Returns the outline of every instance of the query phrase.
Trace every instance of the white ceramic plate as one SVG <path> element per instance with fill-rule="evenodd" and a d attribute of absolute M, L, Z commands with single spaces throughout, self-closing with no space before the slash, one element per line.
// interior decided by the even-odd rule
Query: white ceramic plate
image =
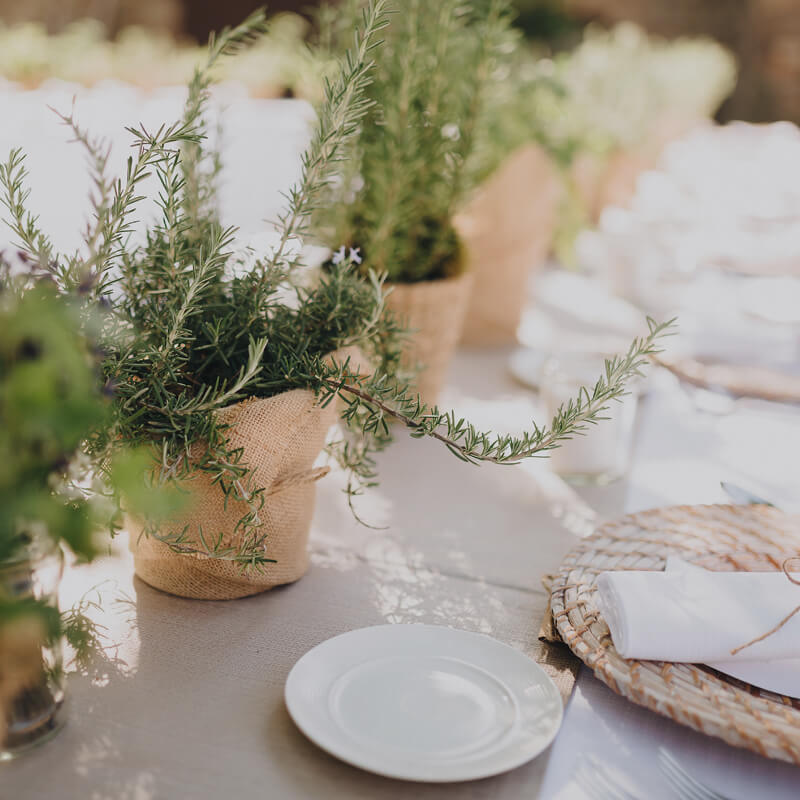
<path fill-rule="evenodd" d="M 285 689 L 286 703 L 291 717 L 306 736 L 326 751 L 350 764 L 388 777 L 417 781 L 446 782 L 483 778 L 515 768 L 541 753 L 554 738 L 562 720 L 562 700 L 553 682 L 535 662 L 513 648 L 487 636 L 432 625 L 385 625 L 354 630 L 321 643 L 301 658 L 290 672 Z"/>

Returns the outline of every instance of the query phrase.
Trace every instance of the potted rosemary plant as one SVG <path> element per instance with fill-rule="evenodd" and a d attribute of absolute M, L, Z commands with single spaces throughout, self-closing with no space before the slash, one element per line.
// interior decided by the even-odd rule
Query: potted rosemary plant
<path fill-rule="evenodd" d="M 316 481 L 327 471 L 314 463 L 338 414 L 343 432 L 326 449 L 349 474 L 351 497 L 376 481 L 372 453 L 390 442 L 390 419 L 399 422 L 414 437 L 433 437 L 465 461 L 507 463 L 544 453 L 600 417 L 608 402 L 623 395 L 625 381 L 639 371 L 664 327 L 656 325 L 623 356 L 610 361 L 597 383 L 560 409 L 549 426 L 510 437 L 481 432 L 454 414 L 428 407 L 398 377 L 401 336 L 392 316 L 385 314 L 383 280 L 347 250 L 314 279 L 303 266 L 301 242 L 332 181 L 342 174 L 343 158 L 359 132 L 372 125 L 373 102 L 367 94 L 377 33 L 387 26 L 386 0 L 374 0 L 366 7 L 352 47 L 329 82 L 298 184 L 289 192 L 287 209 L 277 224 L 277 243 L 267 252 L 236 253 L 234 230 L 221 228 L 215 210 L 215 156 L 205 146 L 205 110 L 212 69 L 222 56 L 237 51 L 261 32 L 264 22 L 261 12 L 210 41 L 208 59 L 191 81 L 183 119 L 153 132 L 131 127 L 135 150 L 125 176 L 115 181 L 106 175 L 107 150 L 69 116 L 64 119 L 87 150 L 95 187 L 94 213 L 81 254 L 59 258 L 24 206 L 24 165 L 14 153 L 0 176 L 15 233 L 27 255 L 52 273 L 60 288 L 107 306 L 102 343 L 104 377 L 113 394 L 113 419 L 89 438 L 88 451 L 102 464 L 121 446 L 148 446 L 153 456 L 150 486 L 180 486 L 188 503 L 165 521 L 133 514 L 129 525 L 136 572 L 148 583 L 167 592 L 195 598 L 231 598 L 253 594 L 300 577 L 308 565 L 306 546 Z M 143 179 L 151 171 L 159 178 L 161 218 L 147 228 L 143 245 L 126 237 Z M 460 251 L 452 228 L 431 224 L 426 263 L 438 263 L 442 282 Z"/>
<path fill-rule="evenodd" d="M 372 105 L 362 125 L 351 160 L 342 173 L 326 222 L 328 241 L 339 257 L 352 251 L 361 262 L 362 273 L 372 270 L 386 275 L 390 288 L 386 304 L 411 332 L 404 351 L 404 367 L 421 369 L 415 385 L 424 401 L 435 403 L 465 320 L 471 292 L 470 256 L 454 220 L 475 182 L 471 165 L 485 98 L 499 54 L 508 38 L 507 3 L 496 1 L 482 5 L 446 0 L 441 3 L 410 2 L 391 19 L 366 94 Z M 362 3 L 352 0 L 334 19 L 337 27 L 326 32 L 326 42 L 345 40 Z"/>

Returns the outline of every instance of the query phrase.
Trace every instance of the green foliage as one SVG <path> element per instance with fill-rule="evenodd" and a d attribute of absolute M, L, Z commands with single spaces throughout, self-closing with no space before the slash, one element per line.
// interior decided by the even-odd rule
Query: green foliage
<path fill-rule="evenodd" d="M 492 434 L 477 430 L 472 424 L 453 413 L 423 406 L 418 398 L 403 392 L 399 394 L 379 376 L 361 377 L 345 364 L 340 366 L 337 375 L 330 374 L 323 379 L 323 397 L 342 393 L 349 404 L 344 418 L 358 421 L 357 427 L 378 438 L 390 435 L 387 420 L 395 419 L 405 425 L 414 438 L 431 437 L 440 441 L 457 457 L 470 463 L 489 462 L 500 464 L 516 463 L 525 458 L 545 455 L 565 440 L 586 433 L 588 426 L 603 419 L 611 401 L 620 400 L 626 393 L 625 384 L 632 377 L 640 375 L 650 356 L 658 352 L 657 340 L 668 332 L 674 321 L 658 324 L 648 318 L 649 334 L 633 341 L 626 354 L 606 360 L 603 373 L 593 386 L 583 387 L 575 398 L 563 404 L 546 427 L 536 426 L 518 436 Z"/>
<path fill-rule="evenodd" d="M 72 486 L 76 456 L 81 445 L 93 427 L 109 420 L 107 399 L 102 396 L 94 354 L 80 330 L 80 318 L 75 303 L 58 294 L 52 281 L 38 281 L 34 262 L 21 253 L 12 260 L 0 253 L 0 563 L 24 557 L 29 544 L 39 548 L 49 539 L 58 547 L 63 541 L 81 560 L 93 557 L 97 550 L 96 535 L 101 517 L 100 508 Z M 32 625 L 32 635 L 53 639 L 62 631 L 58 610 L 29 596 L 9 596 L 0 585 L 0 626 L 4 629 L 18 622 Z"/>
<path fill-rule="evenodd" d="M 34 217 L 26 212 L 25 168 L 21 153 L 14 151 L 0 173 L 13 231 L 40 273 L 52 277 L 62 292 L 108 307 L 99 339 L 103 354 L 103 380 L 114 401 L 112 418 L 92 432 L 87 447 L 104 473 L 116 461 L 109 483 L 116 490 L 141 468 L 141 447 L 147 448 L 149 465 L 157 464 L 143 488 L 124 491 L 127 506 L 197 470 L 210 473 L 229 502 L 242 509 L 239 548 L 223 546 L 218 532 L 182 531 L 165 535 L 158 530 L 159 516 L 148 515 L 148 531 L 180 552 L 199 552 L 252 565 L 270 561 L 257 531 L 264 487 L 253 487 L 241 452 L 230 450 L 215 411 L 249 396 L 268 396 L 314 383 L 316 366 L 333 350 L 358 341 L 386 365 L 395 357 L 392 323 L 384 322 L 381 281 L 364 282 L 346 262 L 309 287 L 302 278 L 298 242 L 370 104 L 363 96 L 377 32 L 385 25 L 384 0 L 376 0 L 364 14 L 363 26 L 339 71 L 326 85 L 326 98 L 315 134 L 303 160 L 302 178 L 289 194 L 287 211 L 279 221 L 280 241 L 269 254 L 234 253 L 234 229 L 221 228 L 214 205 L 218 160 L 205 147 L 206 108 L 212 70 L 220 58 L 241 49 L 263 30 L 262 12 L 210 41 L 208 56 L 191 81 L 183 119 L 154 132 L 130 127 L 135 152 L 122 179 L 112 180 L 107 175 L 108 147 L 82 129 L 71 114 L 62 118 L 88 153 L 95 191 L 92 199 L 94 214 L 81 251 L 65 258 L 56 254 Z M 147 230 L 144 245 L 132 246 L 127 238 L 143 180 L 152 174 L 158 179 L 161 218 Z M 121 443 L 138 449 L 135 455 L 115 456 Z"/>
<path fill-rule="evenodd" d="M 71 459 L 92 427 L 107 418 L 107 405 L 103 400 L 86 342 L 79 334 L 75 309 L 60 299 L 51 285 L 39 285 L 19 297 L 7 285 L 0 294 L 0 469 L 0 560 L 10 557 L 31 533 L 30 526 L 43 526 L 55 538 L 63 538 L 76 554 L 86 557 L 93 556 L 92 519 L 86 502 L 80 499 L 68 500 L 54 493 L 52 487 L 53 475 L 65 477 Z"/>
<path fill-rule="evenodd" d="M 528 143 L 536 142 L 548 153 L 558 167 L 567 168 L 582 145 L 579 137 L 569 132 L 563 136 L 555 123 L 562 111 L 567 91 L 548 67 L 552 63 L 540 58 L 524 41 L 518 31 L 510 29 L 507 33 L 502 63 L 493 73 L 478 127 L 479 133 L 471 166 L 473 183 L 478 183 L 488 177 L 511 152 Z"/>
<path fill-rule="evenodd" d="M 459 250 L 448 217 L 464 190 L 481 93 L 498 29 L 505 29 L 501 6 L 493 3 L 487 16 L 477 18 L 449 1 L 434 9 L 415 2 L 406 18 L 398 15 L 389 57 L 376 73 L 372 55 L 387 21 L 385 0 L 371 0 L 351 32 L 352 46 L 327 84 L 316 130 L 302 162 L 302 177 L 287 197 L 287 209 L 278 222 L 278 243 L 267 253 L 236 253 L 235 230 L 220 227 L 215 206 L 216 157 L 205 145 L 206 105 L 212 70 L 221 57 L 239 49 L 263 28 L 261 12 L 211 41 L 208 57 L 191 82 L 183 119 L 153 132 L 131 127 L 135 151 L 121 180 L 107 177 L 107 146 L 90 138 L 69 114 L 64 119 L 87 150 L 95 184 L 94 217 L 81 252 L 58 257 L 26 207 L 22 155 L 13 152 L 0 174 L 12 227 L 36 270 L 54 280 L 64 294 L 106 308 L 99 336 L 104 386 L 113 399 L 111 419 L 91 431 L 86 448 L 117 494 L 146 501 L 148 491 L 174 485 L 197 471 L 209 474 L 228 503 L 241 512 L 235 546 L 223 540 L 223 531 L 193 530 L 161 531 L 158 518 L 147 517 L 145 531 L 180 553 L 199 553 L 256 569 L 271 560 L 260 522 L 266 488 L 255 485 L 241 450 L 231 449 L 216 411 L 248 397 L 268 397 L 297 387 L 314 390 L 323 404 L 343 399 L 343 436 L 329 451 L 351 475 L 350 496 L 375 483 L 373 453 L 390 441 L 389 420 L 399 419 L 414 437 L 434 437 L 465 460 L 504 463 L 543 453 L 601 416 L 607 402 L 620 396 L 626 379 L 637 373 L 663 329 L 657 326 L 623 358 L 610 362 L 603 378 L 557 415 L 549 429 L 536 428 L 518 438 L 495 436 L 411 397 L 397 372 L 402 334 L 384 310 L 383 278 L 376 272 L 402 263 L 416 279 L 427 276 L 410 255 L 422 246 L 430 265 L 444 271 Z M 312 217 L 327 207 L 333 185 L 352 168 L 345 160 L 355 145 L 371 158 L 356 161 L 363 173 L 365 194 L 351 206 L 366 215 L 364 195 L 380 201 L 373 181 L 397 198 L 381 206 L 390 217 L 358 217 L 362 238 L 345 238 L 365 248 L 366 263 L 351 254 L 312 280 L 303 267 L 301 245 Z M 127 236 L 144 178 L 150 173 L 158 179 L 160 218 L 147 229 L 143 245 L 133 245 Z M 349 361 L 331 361 L 330 353 L 352 344 L 360 345 L 375 368 L 371 375 L 356 374 Z M 142 451 L 152 468 L 144 488 L 124 488 L 140 470 Z M 119 463 L 119 447 L 134 448 L 137 454 Z M 456 135 L 443 135 L 444 126 L 457 125 Z"/>
<path fill-rule="evenodd" d="M 736 67 L 732 55 L 719 44 L 703 38 L 666 41 L 652 37 L 631 23 L 622 23 L 608 31 L 590 24 L 573 47 L 550 56 L 509 31 L 499 68 L 494 71 L 478 129 L 482 135 L 478 143 L 475 170 L 478 179 L 486 176 L 515 148 L 532 140 L 540 144 L 561 168 L 567 169 L 580 152 L 603 157 L 615 149 L 636 146 L 658 133 L 655 126 L 662 120 L 690 122 L 710 117 L 735 84 Z M 560 39 L 558 25 L 548 30 L 548 20 L 558 24 L 560 4 L 548 0 L 517 3 L 522 15 L 526 9 L 535 12 L 530 21 L 543 24 L 542 32 Z M 564 213 L 574 217 L 561 226 L 560 234 L 566 241 L 573 237 L 581 212 L 570 196 L 566 198 Z"/>
<path fill-rule="evenodd" d="M 693 122 L 709 118 L 735 86 L 736 64 L 733 55 L 719 43 L 703 38 L 684 38 L 665 40 L 650 35 L 633 23 L 620 23 L 608 30 L 590 24 L 584 31 L 582 40 L 574 50 L 557 55 L 552 62 L 546 63 L 554 78 L 564 89 L 563 102 L 548 121 L 555 139 L 577 138 L 582 149 L 598 153 L 639 145 L 655 134 L 654 126 L 666 118 L 672 121 Z"/>
<path fill-rule="evenodd" d="M 357 248 L 363 259 L 363 272 L 371 269 L 398 283 L 431 280 L 459 273 L 464 261 L 450 220 L 474 182 L 471 162 L 488 86 L 510 32 L 508 3 L 494 0 L 481 8 L 455 0 L 432 3 L 410 0 L 392 17 L 366 95 L 373 104 L 363 124 L 348 168 L 344 170 L 324 223 L 329 244 Z M 352 0 L 334 14 L 323 14 L 322 45 L 335 50 L 346 36 L 361 3 Z"/>

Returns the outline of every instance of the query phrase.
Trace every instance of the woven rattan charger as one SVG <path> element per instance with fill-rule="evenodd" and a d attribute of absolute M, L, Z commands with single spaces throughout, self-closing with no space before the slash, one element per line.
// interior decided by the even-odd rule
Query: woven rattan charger
<path fill-rule="evenodd" d="M 593 670 L 596 676 L 621 696 L 701 732 L 768 757 L 800 764 L 800 702 L 752 687 L 699 665 L 622 659 L 614 648 L 607 624 L 597 611 L 596 577 L 606 570 L 662 570 L 670 554 L 713 570 L 777 571 L 786 556 L 800 554 L 800 516 L 791 516 L 768 506 L 709 506 L 680 506 L 636 513 L 602 525 L 566 557 L 552 585 L 551 605 L 556 626 L 563 641 Z"/>
<path fill-rule="evenodd" d="M 785 403 L 800 403 L 800 376 L 768 367 L 719 363 L 707 363 L 691 357 L 669 358 L 662 356 L 656 359 L 659 364 L 673 373 L 682 381 L 698 387 L 725 392 L 735 397 L 747 397 Z"/>

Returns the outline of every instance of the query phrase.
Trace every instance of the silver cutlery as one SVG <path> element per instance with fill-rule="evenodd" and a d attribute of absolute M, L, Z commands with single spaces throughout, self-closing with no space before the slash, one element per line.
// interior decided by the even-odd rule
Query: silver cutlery
<path fill-rule="evenodd" d="M 580 760 L 576 775 L 577 783 L 591 800 L 642 800 L 642 795 L 634 794 L 620 777 L 594 757 L 585 757 Z"/>
<path fill-rule="evenodd" d="M 725 796 L 713 790 L 690 775 L 675 759 L 666 749 L 659 748 L 659 765 L 663 774 L 680 800 L 729 800 Z"/>

